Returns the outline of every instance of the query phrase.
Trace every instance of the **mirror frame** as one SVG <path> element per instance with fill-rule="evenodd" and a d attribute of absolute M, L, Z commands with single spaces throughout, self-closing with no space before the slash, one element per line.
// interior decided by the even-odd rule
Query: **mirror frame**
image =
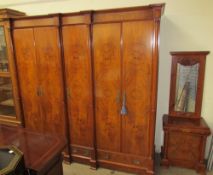
<path fill-rule="evenodd" d="M 207 51 L 195 51 L 191 52 L 170 52 L 170 53 L 172 57 L 171 74 L 170 86 L 170 90 L 169 109 L 169 115 L 172 116 L 176 117 L 193 118 L 200 118 L 201 116 L 202 100 L 203 96 L 204 78 L 205 74 L 205 70 L 206 56 L 210 53 Z M 194 65 L 198 63 L 199 64 L 198 77 L 197 84 L 197 88 L 195 100 L 195 108 L 194 112 L 175 111 L 175 107 L 176 89 L 177 71 L 178 63 L 185 66 L 189 65 Z"/>

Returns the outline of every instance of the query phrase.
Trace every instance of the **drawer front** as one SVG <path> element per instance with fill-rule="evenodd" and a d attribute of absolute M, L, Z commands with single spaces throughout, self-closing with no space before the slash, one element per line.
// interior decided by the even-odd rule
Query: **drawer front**
<path fill-rule="evenodd" d="M 200 150 L 202 138 L 201 136 L 195 134 L 179 132 L 169 132 L 168 145 L 168 159 L 172 159 L 190 161 L 197 162 L 199 159 Z"/>
<path fill-rule="evenodd" d="M 132 166 L 137 166 L 141 168 L 144 167 L 144 168 L 151 167 L 152 165 L 152 161 L 149 159 L 144 157 L 138 156 L 127 154 L 112 152 L 102 151 L 98 150 L 98 161 L 101 162 L 117 163 L 124 164 Z"/>
<path fill-rule="evenodd" d="M 92 154 L 93 151 L 92 148 L 83 147 L 77 146 L 71 146 L 71 150 L 72 156 L 81 156 L 90 158 Z"/>

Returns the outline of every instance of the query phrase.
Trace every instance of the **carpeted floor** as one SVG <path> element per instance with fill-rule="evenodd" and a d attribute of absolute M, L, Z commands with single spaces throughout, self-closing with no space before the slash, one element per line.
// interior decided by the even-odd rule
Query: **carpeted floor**
<path fill-rule="evenodd" d="M 89 166 L 81 164 L 76 163 L 72 163 L 71 165 L 64 164 L 64 175 L 135 175 L 133 174 L 122 172 L 117 171 L 101 168 L 96 169 L 98 170 L 91 170 Z M 195 171 L 187 169 L 174 167 L 171 167 L 167 169 L 159 166 L 159 160 L 157 160 L 156 165 L 156 175 L 198 175 Z M 213 175 L 213 172 L 207 172 L 207 175 Z"/>
<path fill-rule="evenodd" d="M 100 168 L 96 170 L 91 170 L 89 166 L 81 164 L 75 163 L 71 164 L 73 165 L 68 165 L 64 164 L 64 175 L 135 175 L 133 174 L 122 172 L 110 170 L 108 169 Z M 198 175 L 195 171 L 181 168 L 173 167 L 168 168 L 170 169 L 165 169 L 161 167 L 158 167 L 156 170 L 156 175 Z M 208 172 L 207 175 L 213 175 L 213 172 Z"/>

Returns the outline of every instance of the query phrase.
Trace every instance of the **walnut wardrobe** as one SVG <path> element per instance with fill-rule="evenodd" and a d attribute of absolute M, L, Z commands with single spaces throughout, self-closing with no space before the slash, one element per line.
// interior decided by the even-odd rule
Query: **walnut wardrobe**
<path fill-rule="evenodd" d="M 154 174 L 154 141 L 156 108 L 158 65 L 158 51 L 160 20 L 165 4 L 158 4 L 146 6 L 129 8 L 72 13 L 41 16 L 23 17 L 11 20 L 11 34 L 14 51 L 14 58 L 17 70 L 18 88 L 20 94 L 22 110 L 24 121 L 24 126 L 35 131 L 65 136 L 69 142 L 64 154 L 67 161 L 75 161 L 90 164 L 92 168 L 100 166 L 143 174 Z"/>

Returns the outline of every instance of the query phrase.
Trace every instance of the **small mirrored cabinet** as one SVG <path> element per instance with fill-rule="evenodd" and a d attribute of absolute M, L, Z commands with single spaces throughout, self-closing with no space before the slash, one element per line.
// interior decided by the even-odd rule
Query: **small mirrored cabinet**
<path fill-rule="evenodd" d="M 13 17 L 24 16 L 25 14 L 21 12 L 16 11 L 7 9 L 0 9 L 0 123 L 8 124 L 13 125 L 20 125 L 22 124 L 21 119 L 21 112 L 20 108 L 17 82 L 16 75 L 15 64 L 13 54 L 12 45 L 12 41 L 10 33 L 10 22 L 9 18 Z"/>
<path fill-rule="evenodd" d="M 199 173 L 203 175 L 206 174 L 206 169 L 204 159 L 206 140 L 207 136 L 210 135 L 210 130 L 204 119 L 201 116 L 202 99 L 203 93 L 204 81 L 206 58 L 206 56 L 210 53 L 207 51 L 195 52 L 171 52 L 172 59 L 171 76 L 170 87 L 170 91 L 169 114 L 165 114 L 163 117 L 164 143 L 162 150 L 162 155 L 161 166 L 179 166 L 187 168 L 194 169 Z"/>

